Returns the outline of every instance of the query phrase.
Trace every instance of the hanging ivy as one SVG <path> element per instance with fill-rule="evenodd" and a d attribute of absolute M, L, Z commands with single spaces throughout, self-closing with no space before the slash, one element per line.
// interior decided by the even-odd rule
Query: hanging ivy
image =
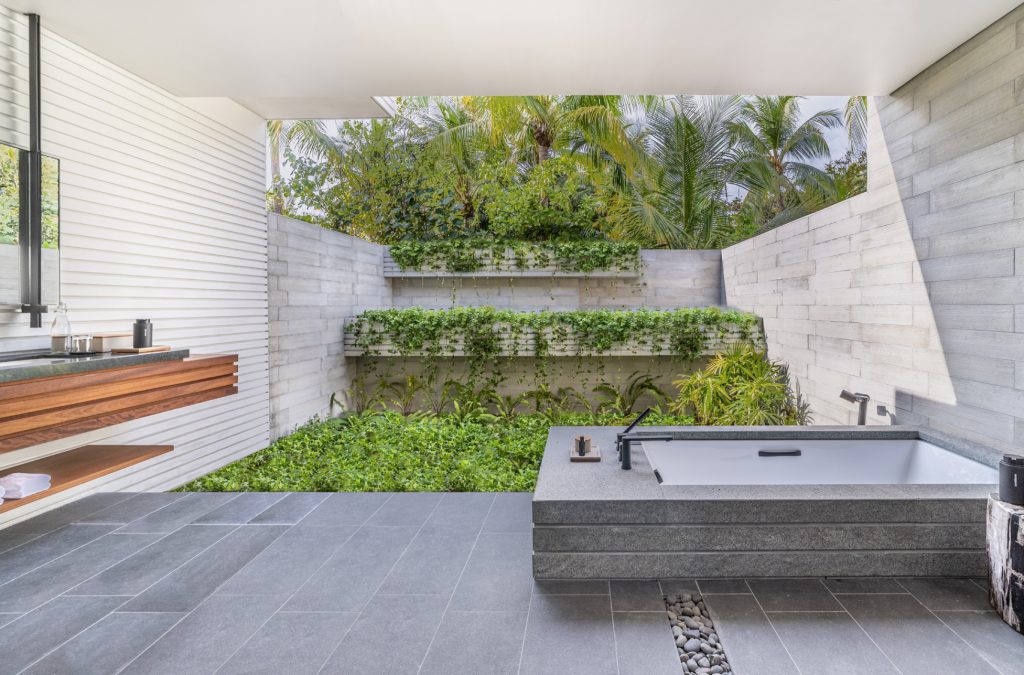
<path fill-rule="evenodd" d="M 543 269 L 553 267 L 558 271 L 587 273 L 597 271 L 636 271 L 640 266 L 639 244 L 628 242 L 616 242 L 604 240 L 584 240 L 537 242 L 497 239 L 450 239 L 431 241 L 406 241 L 390 246 L 390 255 L 403 271 L 440 271 L 465 273 L 479 271 L 489 268 L 515 270 Z"/>

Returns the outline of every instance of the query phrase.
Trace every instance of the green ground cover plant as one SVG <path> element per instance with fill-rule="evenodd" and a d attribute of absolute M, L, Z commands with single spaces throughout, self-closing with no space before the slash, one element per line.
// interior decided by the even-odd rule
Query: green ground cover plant
<path fill-rule="evenodd" d="M 553 266 L 558 270 L 574 272 L 613 271 L 633 271 L 638 270 L 640 245 L 632 242 L 618 242 L 601 239 L 592 239 L 536 242 L 508 239 L 458 238 L 441 240 L 403 241 L 391 246 L 390 255 L 403 270 L 420 271 L 476 272 L 488 266 L 503 263 L 519 270 Z"/>
<path fill-rule="evenodd" d="M 564 413 L 554 414 L 536 413 L 506 417 L 480 412 L 473 414 L 414 414 L 407 416 L 387 410 L 309 423 L 263 450 L 180 487 L 185 491 L 531 491 L 534 487 L 549 428 L 554 425 L 623 425 L 629 420 L 613 413 Z M 645 420 L 644 424 L 685 425 L 693 421 L 688 417 L 657 413 Z"/>

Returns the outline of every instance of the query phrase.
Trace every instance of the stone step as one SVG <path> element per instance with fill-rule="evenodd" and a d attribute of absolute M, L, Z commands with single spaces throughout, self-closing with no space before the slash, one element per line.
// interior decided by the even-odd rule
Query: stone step
<path fill-rule="evenodd" d="M 662 553 L 566 553 L 534 552 L 533 565 L 535 579 L 615 579 L 770 577 L 836 576 L 923 576 L 978 577 L 986 575 L 987 559 L 985 550 L 937 551 L 809 551 Z"/>
<path fill-rule="evenodd" d="M 978 550 L 985 547 L 985 525 L 976 523 L 963 524 L 898 524 L 732 525 L 620 525 L 534 526 L 533 542 L 534 552 L 700 552 L 725 551 L 877 550 L 910 549 Z"/>

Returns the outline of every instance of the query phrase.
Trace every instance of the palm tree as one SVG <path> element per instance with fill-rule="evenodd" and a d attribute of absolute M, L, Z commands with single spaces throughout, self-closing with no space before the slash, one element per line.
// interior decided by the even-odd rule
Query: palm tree
<path fill-rule="evenodd" d="M 830 150 L 824 135 L 825 130 L 838 127 L 843 123 L 838 110 L 823 110 L 800 123 L 800 96 L 759 96 L 747 100 L 737 122 L 732 125 L 734 139 L 741 154 L 737 182 L 748 191 L 743 207 L 757 211 L 763 224 L 773 226 L 804 214 L 834 199 L 829 175 L 809 162 L 830 158 Z"/>
<path fill-rule="evenodd" d="M 850 149 L 855 153 L 866 151 L 867 139 L 867 118 L 868 96 L 852 96 L 847 99 L 843 113 L 844 121 L 848 134 Z"/>
<path fill-rule="evenodd" d="M 678 96 L 665 99 L 665 105 L 649 110 L 637 140 L 643 151 L 642 159 L 635 171 L 622 170 L 625 180 L 617 181 L 611 210 L 615 227 L 612 234 L 661 247 L 707 248 L 721 244 L 729 228 L 729 217 L 726 211 L 726 189 L 737 167 L 737 156 L 732 147 L 732 130 L 742 112 L 743 99 L 732 96 L 703 97 Z"/>
<path fill-rule="evenodd" d="M 322 120 L 267 120 L 268 149 L 270 160 L 271 182 L 271 211 L 278 214 L 283 212 L 284 202 L 279 189 L 281 177 L 281 162 L 286 150 L 290 149 L 307 156 L 325 158 L 338 150 L 329 136 Z"/>

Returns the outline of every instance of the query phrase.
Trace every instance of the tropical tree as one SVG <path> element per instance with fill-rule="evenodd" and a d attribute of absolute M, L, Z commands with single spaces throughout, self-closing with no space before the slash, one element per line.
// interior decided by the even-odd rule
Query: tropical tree
<path fill-rule="evenodd" d="M 705 248 L 723 244 L 728 238 L 730 218 L 726 202 L 726 191 L 735 174 L 738 157 L 732 146 L 733 128 L 743 112 L 742 98 L 729 96 L 707 97 L 676 96 L 667 99 L 665 105 L 648 111 L 635 144 L 643 151 L 635 170 L 623 169 L 624 181 L 612 181 L 613 193 L 610 217 L 615 235 L 660 247 Z"/>
<path fill-rule="evenodd" d="M 868 100 L 867 96 L 852 96 L 847 99 L 843 113 L 844 121 L 848 134 L 850 150 L 855 153 L 865 152 L 867 144 L 867 116 Z"/>
<path fill-rule="evenodd" d="M 271 189 L 269 197 L 269 207 L 272 212 L 280 214 L 284 209 L 284 201 L 281 189 L 281 163 L 286 151 L 291 150 L 301 155 L 317 159 L 323 159 L 330 155 L 337 153 L 337 147 L 327 132 L 322 120 L 268 120 L 267 125 L 268 148 L 271 177 Z"/>
<path fill-rule="evenodd" d="M 746 100 L 737 121 L 732 124 L 733 137 L 739 156 L 736 182 L 747 191 L 743 209 L 757 213 L 757 220 L 769 227 L 788 221 L 834 201 L 834 189 L 828 174 L 810 162 L 827 160 L 831 155 L 824 133 L 827 129 L 838 128 L 843 122 L 838 110 L 821 111 L 800 122 L 800 96 L 758 96 Z"/>

